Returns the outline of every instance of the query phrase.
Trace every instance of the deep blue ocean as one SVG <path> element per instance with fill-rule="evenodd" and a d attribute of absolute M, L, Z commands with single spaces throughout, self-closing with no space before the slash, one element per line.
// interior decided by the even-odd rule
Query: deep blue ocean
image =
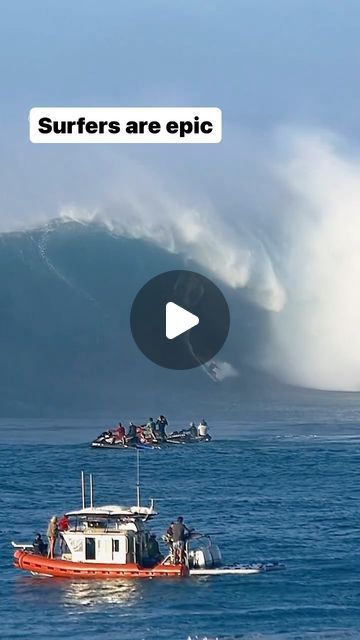
<path fill-rule="evenodd" d="M 360 639 L 360 551 L 359 547 L 360 505 L 359 469 L 360 455 L 360 423 L 354 395 L 347 409 L 345 393 L 343 405 L 303 409 L 295 414 L 290 406 L 281 410 L 269 406 L 252 421 L 238 411 L 242 419 L 213 424 L 213 443 L 141 452 L 142 502 L 155 497 L 159 516 L 153 522 L 153 530 L 160 535 L 175 516 L 183 515 L 187 524 L 212 535 L 220 546 L 226 563 L 262 561 L 282 561 L 287 570 L 260 575 L 190 578 L 182 580 L 152 580 L 116 582 L 79 582 L 31 576 L 12 567 L 11 540 L 31 541 L 37 531 L 45 532 L 48 519 L 54 513 L 59 515 L 80 505 L 80 471 L 92 472 L 95 477 L 95 503 L 129 503 L 135 500 L 136 457 L 133 451 L 93 450 L 88 445 L 105 424 L 98 420 L 1 420 L 0 506 L 1 520 L 0 552 L 1 556 L 0 593 L 1 638 L 47 638 L 55 634 L 72 638 L 176 639 L 201 638 L 270 640 L 278 639 Z"/>

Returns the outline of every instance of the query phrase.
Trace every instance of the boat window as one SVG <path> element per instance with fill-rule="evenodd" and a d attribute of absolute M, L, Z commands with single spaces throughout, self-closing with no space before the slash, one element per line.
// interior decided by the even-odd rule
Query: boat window
<path fill-rule="evenodd" d="M 113 539 L 112 542 L 112 551 L 115 552 L 119 552 L 120 548 L 119 541 L 118 539 Z"/>
<path fill-rule="evenodd" d="M 90 537 L 86 537 L 86 541 L 85 556 L 87 560 L 95 560 L 96 555 L 95 548 L 95 538 Z"/>
<path fill-rule="evenodd" d="M 104 528 L 105 526 L 105 525 L 104 521 L 90 520 L 87 522 L 89 528 Z"/>

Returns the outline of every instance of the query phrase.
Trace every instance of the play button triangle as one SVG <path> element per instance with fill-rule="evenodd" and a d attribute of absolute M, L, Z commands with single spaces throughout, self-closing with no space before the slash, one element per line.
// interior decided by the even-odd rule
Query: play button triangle
<path fill-rule="evenodd" d="M 199 317 L 186 310 L 186 309 L 172 302 L 168 302 L 166 305 L 166 338 L 171 340 L 184 333 L 199 324 Z"/>

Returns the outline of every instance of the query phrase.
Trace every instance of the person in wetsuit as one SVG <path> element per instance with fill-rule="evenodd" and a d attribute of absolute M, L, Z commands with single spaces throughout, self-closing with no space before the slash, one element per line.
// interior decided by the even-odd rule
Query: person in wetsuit
<path fill-rule="evenodd" d="M 163 559 L 163 557 L 160 551 L 159 545 L 155 534 L 151 534 L 149 538 L 148 545 L 148 552 L 149 558 L 154 561 L 158 562 Z"/>
<path fill-rule="evenodd" d="M 195 439 L 197 437 L 198 433 L 197 428 L 194 422 L 191 422 L 188 431 L 189 435 L 190 433 L 191 438 Z"/>
<path fill-rule="evenodd" d="M 167 437 L 166 432 L 166 426 L 168 426 L 168 422 L 165 416 L 161 415 L 160 415 L 156 422 L 156 436 L 159 441 L 166 441 Z"/>
<path fill-rule="evenodd" d="M 47 551 L 47 544 L 44 542 L 40 533 L 37 533 L 34 539 L 33 543 L 34 553 L 41 555 L 46 555 Z"/>
<path fill-rule="evenodd" d="M 137 429 L 136 425 L 132 422 L 130 422 L 128 432 L 126 435 L 126 439 L 127 443 L 132 444 L 137 442 L 138 440 L 137 433 Z"/>

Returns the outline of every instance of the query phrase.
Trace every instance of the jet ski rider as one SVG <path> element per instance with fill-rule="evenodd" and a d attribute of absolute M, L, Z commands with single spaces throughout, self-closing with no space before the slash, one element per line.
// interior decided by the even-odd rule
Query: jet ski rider
<path fill-rule="evenodd" d="M 33 544 L 34 553 L 41 555 L 46 555 L 47 553 L 47 549 L 48 545 L 44 542 L 40 533 L 37 533 L 34 539 Z"/>
<path fill-rule="evenodd" d="M 134 443 L 138 441 L 137 433 L 137 429 L 136 425 L 132 422 L 130 422 L 128 432 L 126 435 L 126 441 L 129 443 Z"/>
<path fill-rule="evenodd" d="M 150 417 L 144 429 L 144 435 L 146 440 L 156 440 L 156 427 L 155 422 L 154 422 L 152 417 Z"/>
<path fill-rule="evenodd" d="M 168 426 L 168 422 L 165 416 L 161 415 L 160 415 L 156 422 L 156 438 L 161 442 L 166 441 L 167 437 L 166 432 L 166 426 Z"/>
<path fill-rule="evenodd" d="M 206 419 L 202 419 L 198 426 L 197 430 L 198 432 L 198 436 L 201 438 L 206 438 L 208 434 L 208 426 L 206 421 L 204 420 Z"/>
<path fill-rule="evenodd" d="M 113 431 L 112 433 L 115 438 L 115 442 L 121 442 L 123 445 L 125 442 L 125 429 L 121 422 L 119 422 L 117 427 Z"/>
<path fill-rule="evenodd" d="M 191 437 L 195 439 L 197 437 L 198 433 L 198 431 L 196 427 L 194 422 L 191 422 L 189 427 L 188 431 Z"/>

